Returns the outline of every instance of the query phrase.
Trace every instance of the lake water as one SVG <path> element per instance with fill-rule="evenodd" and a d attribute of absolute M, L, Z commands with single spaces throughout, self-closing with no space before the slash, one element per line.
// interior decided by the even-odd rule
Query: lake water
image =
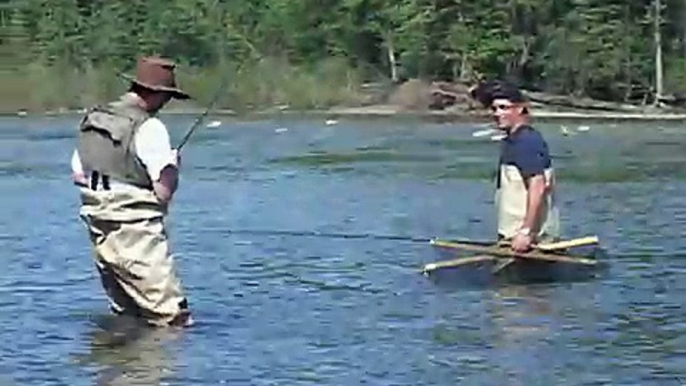
<path fill-rule="evenodd" d="M 566 122 L 571 135 L 563 136 L 558 123 L 538 126 L 548 140 L 558 172 L 564 238 L 598 235 L 610 270 L 602 277 L 576 282 L 459 288 L 451 283 L 436 283 L 419 274 L 420 267 L 439 258 L 429 244 L 402 240 L 346 239 L 240 233 L 247 230 L 399 235 L 403 236 L 490 239 L 495 231 L 492 176 L 499 146 L 487 137 L 473 137 L 478 125 L 429 123 L 410 120 L 343 120 L 327 126 L 322 119 L 277 119 L 252 122 L 226 122 L 218 129 L 199 129 L 184 151 L 181 187 L 168 219 L 177 265 L 198 324 L 184 331 L 140 329 L 111 317 L 91 259 L 86 233 L 78 218 L 78 195 L 70 180 L 69 164 L 78 117 L 0 119 L 0 266 L 0 385 L 497 385 L 682 385 L 686 383 L 686 160 L 686 132 L 680 123 L 590 124 L 590 131 L 577 131 L 578 123 Z M 175 143 L 195 117 L 166 116 Z"/>

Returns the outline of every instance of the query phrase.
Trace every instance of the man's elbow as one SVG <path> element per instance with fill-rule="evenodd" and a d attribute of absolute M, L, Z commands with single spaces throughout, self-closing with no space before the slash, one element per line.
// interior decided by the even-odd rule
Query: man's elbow
<path fill-rule="evenodd" d="M 160 183 L 158 182 L 154 182 L 153 185 L 155 195 L 159 201 L 163 203 L 167 203 L 170 202 L 173 196 L 173 192 L 172 192 L 166 187 Z"/>

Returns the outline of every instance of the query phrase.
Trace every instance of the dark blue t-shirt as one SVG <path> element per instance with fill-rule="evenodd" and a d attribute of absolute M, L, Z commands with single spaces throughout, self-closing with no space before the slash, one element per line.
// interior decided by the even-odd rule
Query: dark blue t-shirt
<path fill-rule="evenodd" d="M 503 139 L 500 158 L 499 165 L 509 165 L 516 166 L 524 178 L 538 174 L 542 174 L 544 170 L 551 167 L 551 160 L 547 144 L 539 132 L 529 126 L 522 126 L 512 134 Z"/>

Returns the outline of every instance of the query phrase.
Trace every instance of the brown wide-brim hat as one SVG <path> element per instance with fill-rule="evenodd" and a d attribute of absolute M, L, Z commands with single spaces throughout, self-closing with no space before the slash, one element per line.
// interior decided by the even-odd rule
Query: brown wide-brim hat
<path fill-rule="evenodd" d="M 185 100 L 191 98 L 189 94 L 177 87 L 174 72 L 176 64 L 169 60 L 158 57 L 151 56 L 140 58 L 137 63 L 135 75 L 125 74 L 121 74 L 121 76 L 140 86 L 154 91 L 163 92 L 167 92 L 171 94 L 173 98 Z"/>

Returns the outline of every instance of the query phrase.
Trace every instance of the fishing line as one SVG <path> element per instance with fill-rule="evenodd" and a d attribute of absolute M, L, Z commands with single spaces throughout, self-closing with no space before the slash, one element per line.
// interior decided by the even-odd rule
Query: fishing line
<path fill-rule="evenodd" d="M 228 234 L 245 235 L 268 236 L 283 236 L 306 237 L 312 237 L 332 239 L 366 239 L 383 240 L 406 241 L 425 243 L 429 243 L 433 238 L 396 235 L 386 235 L 367 233 L 361 233 L 357 234 L 349 233 L 334 233 L 328 232 L 306 231 L 272 230 L 246 229 L 240 229 L 238 230 L 227 230 L 224 232 Z"/>
<path fill-rule="evenodd" d="M 243 235 L 266 236 L 281 236 L 304 237 L 310 237 L 330 239 L 356 239 L 379 240 L 404 241 L 423 243 L 430 243 L 441 238 L 435 237 L 428 237 L 397 235 L 390 235 L 367 233 L 341 233 L 329 232 L 307 231 L 283 230 L 255 229 L 236 229 L 232 230 L 225 230 L 224 233 L 228 234 Z M 465 239 L 450 239 L 451 242 L 466 243 L 488 246 L 493 244 L 493 241 Z"/>

